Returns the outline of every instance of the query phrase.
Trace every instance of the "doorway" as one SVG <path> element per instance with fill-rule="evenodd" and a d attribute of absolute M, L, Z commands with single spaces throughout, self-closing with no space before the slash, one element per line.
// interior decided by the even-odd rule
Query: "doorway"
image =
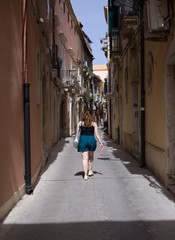
<path fill-rule="evenodd" d="M 42 95 L 41 102 L 42 100 L 41 107 L 41 122 L 42 130 L 41 128 L 42 148 L 42 166 L 44 166 L 49 153 L 48 147 L 47 144 L 47 117 L 48 99 L 48 73 L 47 68 L 44 64 L 43 68 L 43 72 L 44 72 L 42 80 L 42 86 L 41 84 L 42 90 Z"/>
<path fill-rule="evenodd" d="M 65 137 L 66 135 L 65 129 L 66 127 L 65 110 L 66 112 L 66 101 L 65 97 L 62 97 L 60 109 L 60 114 L 61 112 L 60 117 L 60 128 L 61 134 L 60 132 L 61 136 L 61 137 Z"/>
<path fill-rule="evenodd" d="M 139 110 L 138 112 L 139 106 L 139 93 L 138 95 L 139 89 L 139 85 L 138 78 L 139 80 L 138 73 L 138 64 L 135 56 L 133 56 L 131 62 L 131 75 L 132 93 L 132 107 L 133 111 L 132 115 L 133 123 L 133 130 L 132 147 L 132 152 L 134 156 L 138 159 L 139 157 Z"/>
<path fill-rule="evenodd" d="M 167 166 L 168 184 L 170 184 L 175 183 L 175 53 L 173 53 L 170 58 L 167 65 L 166 74 L 166 88 L 165 86 L 166 92 L 165 94 L 166 98 L 165 100 L 166 104 L 166 148 Z"/>

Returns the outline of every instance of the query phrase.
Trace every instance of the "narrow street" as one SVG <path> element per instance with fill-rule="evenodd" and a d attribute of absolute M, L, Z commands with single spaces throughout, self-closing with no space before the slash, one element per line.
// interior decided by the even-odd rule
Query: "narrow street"
<path fill-rule="evenodd" d="M 63 139 L 55 145 L 46 166 L 43 170 L 37 183 L 34 189 L 33 195 L 25 195 L 22 199 L 3 221 L 0 227 L 0 240 L 36 240 L 40 239 L 55 240 L 87 240 L 91 239 L 98 240 L 163 240 L 175 240 L 175 197 L 158 183 L 150 172 L 144 168 L 140 168 L 137 162 L 129 155 L 122 151 L 118 145 L 110 140 L 101 130 L 100 132 L 106 147 L 102 153 L 98 148 L 95 154 L 94 175 L 86 182 L 83 177 L 80 154 L 72 147 L 72 137 Z"/>

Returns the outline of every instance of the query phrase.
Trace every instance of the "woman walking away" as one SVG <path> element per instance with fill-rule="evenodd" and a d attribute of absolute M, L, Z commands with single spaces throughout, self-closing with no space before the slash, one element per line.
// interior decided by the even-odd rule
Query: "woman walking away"
<path fill-rule="evenodd" d="M 94 152 L 96 149 L 97 143 L 96 145 L 96 140 L 94 136 L 94 133 L 100 144 L 100 146 L 101 152 L 104 148 L 101 139 L 99 135 L 98 128 L 96 123 L 92 121 L 92 117 L 89 111 L 86 111 L 84 114 L 83 118 L 83 122 L 79 122 L 77 128 L 81 127 L 81 134 L 79 142 L 78 151 L 79 152 L 81 152 L 82 158 L 82 162 L 84 174 L 84 179 L 87 180 L 88 180 L 89 176 L 91 176 L 94 174 L 92 170 L 94 161 Z M 89 168 L 89 172 L 88 170 Z"/>

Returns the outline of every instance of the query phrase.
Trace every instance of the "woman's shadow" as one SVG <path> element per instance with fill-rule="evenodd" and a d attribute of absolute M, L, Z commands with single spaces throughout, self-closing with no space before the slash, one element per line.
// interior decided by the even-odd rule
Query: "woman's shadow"
<path fill-rule="evenodd" d="M 78 172 L 73 176 L 82 176 L 83 179 L 84 175 L 84 172 L 82 171 Z M 94 172 L 94 175 L 99 174 L 100 175 L 104 175 L 101 173 L 96 171 L 92 171 Z M 91 177 L 90 175 L 89 177 Z"/>

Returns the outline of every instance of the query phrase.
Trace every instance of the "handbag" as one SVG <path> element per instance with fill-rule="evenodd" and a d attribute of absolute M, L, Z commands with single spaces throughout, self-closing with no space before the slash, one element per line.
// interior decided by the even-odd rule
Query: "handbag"
<path fill-rule="evenodd" d="M 78 128 L 75 136 L 73 142 L 73 146 L 76 148 L 78 148 L 80 138 L 81 132 L 81 128 L 80 127 L 82 126 L 82 122 L 81 121 L 79 128 Z"/>

